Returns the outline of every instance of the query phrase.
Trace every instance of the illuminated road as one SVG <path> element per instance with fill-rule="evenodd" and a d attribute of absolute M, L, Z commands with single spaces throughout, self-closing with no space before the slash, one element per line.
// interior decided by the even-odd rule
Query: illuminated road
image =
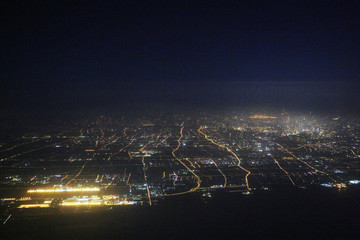
<path fill-rule="evenodd" d="M 156 148 L 163 143 L 167 141 L 166 140 L 170 137 L 167 137 L 165 138 L 159 142 L 156 146 Z"/>
<path fill-rule="evenodd" d="M 143 146 L 143 147 L 138 150 L 141 152 L 145 151 L 144 150 L 152 141 L 149 142 Z"/>
<path fill-rule="evenodd" d="M 204 136 L 206 140 L 210 141 L 210 142 L 219 147 L 225 149 L 230 153 L 236 158 L 238 162 L 237 166 L 241 169 L 247 172 L 247 173 L 245 177 L 246 185 L 248 190 L 252 190 L 251 189 L 249 185 L 248 177 L 251 173 L 250 171 L 241 166 L 241 161 L 237 155 L 229 148 L 226 146 L 222 144 L 217 144 L 219 143 L 214 142 L 214 140 L 209 138 L 202 130 L 203 129 L 201 125 L 200 128 L 199 127 L 198 132 Z"/>
<path fill-rule="evenodd" d="M 295 183 L 289 174 L 286 170 L 282 168 L 278 161 L 271 155 L 271 156 L 280 169 L 285 173 L 293 185 L 296 186 Z"/>
<path fill-rule="evenodd" d="M 109 156 L 107 160 L 110 161 L 112 157 L 118 154 L 124 150 L 126 148 L 130 146 L 131 146 L 134 141 L 134 138 L 129 144 L 122 148 L 117 152 Z M 104 188 L 106 189 L 112 184 L 114 179 L 112 179 L 112 181 Z M 119 138 L 115 140 L 116 142 Z M 112 161 L 111 164 L 113 167 Z M 102 182 L 102 177 L 101 180 Z M 130 174 L 131 176 L 131 173 Z"/>
<path fill-rule="evenodd" d="M 178 143 L 177 147 L 172 151 L 172 153 L 173 157 L 183 165 L 188 171 L 192 173 L 197 180 L 197 186 L 187 191 L 183 192 L 168 194 L 165 195 L 167 196 L 172 196 L 185 194 L 196 191 L 200 187 L 201 183 L 201 180 L 199 176 L 184 163 L 183 164 L 182 160 L 177 157 L 175 153 L 180 147 L 181 145 L 181 140 L 183 136 L 184 122 L 182 122 L 180 132 L 180 136 L 177 141 Z"/>
<path fill-rule="evenodd" d="M 3 152 L 9 151 L 15 148 L 23 145 L 27 145 L 28 144 L 37 142 L 43 140 L 41 137 L 40 139 L 38 139 L 35 141 L 29 141 L 24 143 L 18 144 L 6 149 L 1 150 L 0 153 Z"/>
<path fill-rule="evenodd" d="M 360 155 L 357 155 L 351 148 L 350 150 L 353 154 L 355 157 L 360 158 Z"/>
<path fill-rule="evenodd" d="M 142 156 L 143 172 L 144 176 L 144 180 L 146 184 L 148 197 L 149 201 L 149 202 L 150 207 L 152 205 L 151 198 L 151 194 L 149 189 L 149 185 L 147 180 L 146 169 L 145 159 L 145 155 Z M 152 141 L 151 141 L 146 144 L 140 149 L 139 150 L 142 154 L 145 149 Z"/>
<path fill-rule="evenodd" d="M 259 138 L 262 140 L 268 141 L 273 143 L 279 146 L 282 150 L 283 151 L 289 154 L 297 160 L 305 164 L 312 169 L 325 175 L 329 175 L 329 174 L 322 171 L 312 166 L 306 162 L 302 160 L 297 157 L 291 152 L 283 146 L 280 144 L 276 142 L 271 141 L 267 139 Z"/>
<path fill-rule="evenodd" d="M 128 147 L 131 146 L 134 141 L 134 138 L 129 144 L 122 148 L 117 152 L 109 156 L 107 160 L 111 160 L 111 158 L 118 154 Z"/>
<path fill-rule="evenodd" d="M 308 163 L 302 160 L 297 157 L 291 152 L 283 146 L 280 144 L 276 142 L 268 140 L 269 139 L 264 139 L 260 137 L 261 140 L 265 140 L 266 141 L 271 142 L 279 146 L 283 152 L 285 152 L 291 155 L 292 157 L 308 166 L 310 168 L 318 172 L 327 176 L 332 180 L 335 182 L 338 182 L 333 178 L 329 175 L 329 174 L 318 169 L 312 166 Z M 340 179 L 343 180 L 340 176 L 336 176 Z"/>
<path fill-rule="evenodd" d="M 221 170 L 218 166 L 216 162 L 214 160 L 210 159 L 211 162 L 215 165 L 217 169 L 224 178 L 224 182 L 223 187 L 214 187 L 217 188 L 226 188 L 227 186 L 227 177 Z M 197 164 L 200 169 L 201 167 L 201 166 Z M 213 186 L 212 188 L 214 188 Z"/>
<path fill-rule="evenodd" d="M 85 162 L 78 173 L 70 180 L 68 182 L 65 186 L 67 186 L 80 175 L 87 163 L 88 162 Z"/>
<path fill-rule="evenodd" d="M 311 148 L 309 149 L 314 148 L 315 150 L 314 144 L 305 144 L 299 147 L 293 148 L 290 149 L 295 150 L 303 148 L 308 147 Z"/>
<path fill-rule="evenodd" d="M 3 223 L 3 224 L 7 224 L 5 223 L 11 218 L 12 214 L 10 214 L 5 220 Z"/>
<path fill-rule="evenodd" d="M 62 141 L 64 142 L 56 143 L 52 144 L 37 148 L 32 149 L 21 153 L 15 154 L 9 157 L 2 159 L 0 160 L 3 161 L 8 160 L 25 154 L 40 150 L 54 146 L 65 143 L 71 141 L 75 140 L 73 139 L 69 139 L 71 140 Z M 75 139 L 77 139 L 76 137 Z"/>
<path fill-rule="evenodd" d="M 178 144 L 176 148 L 174 149 L 173 154 L 174 156 L 174 152 L 178 151 L 179 147 L 180 149 L 181 144 L 181 140 L 183 137 L 184 121 L 181 125 L 182 127 L 180 131 L 180 138 L 178 140 Z M 192 162 L 190 160 L 186 159 L 185 160 L 194 168 L 196 168 Z"/>
<path fill-rule="evenodd" d="M 227 177 L 226 176 L 221 170 L 218 166 L 215 161 L 211 160 L 214 164 L 218 170 L 222 175 L 224 178 L 224 182 L 223 187 L 226 188 L 227 186 Z"/>
<path fill-rule="evenodd" d="M 131 173 L 130 173 L 127 180 L 126 185 L 130 186 L 129 185 L 129 182 L 131 177 Z"/>
<path fill-rule="evenodd" d="M 69 175 L 65 175 L 60 181 L 61 182 L 67 178 L 68 176 Z"/>
<path fill-rule="evenodd" d="M 114 140 L 110 142 L 105 145 L 104 144 L 104 149 L 109 145 L 110 145 L 117 142 L 121 137 L 119 137 Z"/>

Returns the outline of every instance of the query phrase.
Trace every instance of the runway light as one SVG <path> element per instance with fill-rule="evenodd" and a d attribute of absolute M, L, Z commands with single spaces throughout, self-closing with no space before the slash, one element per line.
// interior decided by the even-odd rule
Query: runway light
<path fill-rule="evenodd" d="M 25 205 L 21 205 L 17 208 L 48 208 L 51 206 L 48 204 L 23 204 Z"/>
<path fill-rule="evenodd" d="M 15 198 L 3 198 L 0 200 L 5 201 L 13 201 L 17 199 Z"/>
<path fill-rule="evenodd" d="M 31 189 L 26 192 L 31 193 L 52 193 L 69 192 L 87 192 L 100 191 L 100 188 L 68 188 L 62 189 L 64 188 L 61 188 L 57 189 Z"/>

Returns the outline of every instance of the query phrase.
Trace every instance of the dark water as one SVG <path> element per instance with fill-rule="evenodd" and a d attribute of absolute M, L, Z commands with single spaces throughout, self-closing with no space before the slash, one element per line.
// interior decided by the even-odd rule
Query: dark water
<path fill-rule="evenodd" d="M 89 212 L 40 215 L 17 216 L 11 221 L 1 227 L 1 239 L 360 239 L 360 207 L 359 200 L 360 194 L 358 190 L 336 191 L 320 189 L 298 190 L 282 193 L 267 192 L 246 196 L 236 193 L 215 193 L 211 199 L 206 204 L 197 194 L 164 199 L 157 206 L 149 207 L 124 207 L 113 209 L 109 211 L 95 211 Z"/>

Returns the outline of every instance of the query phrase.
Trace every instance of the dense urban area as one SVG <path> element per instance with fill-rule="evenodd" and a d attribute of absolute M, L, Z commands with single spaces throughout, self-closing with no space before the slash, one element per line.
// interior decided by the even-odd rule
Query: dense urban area
<path fill-rule="evenodd" d="M 275 114 L 244 114 L 234 113 L 220 114 L 198 113 L 187 116 L 172 114 L 161 114 L 153 116 L 131 118 L 102 116 L 93 119 L 71 120 L 57 120 L 51 124 L 38 126 L 32 131 L 28 131 L 17 137 L 2 136 L 0 152 L 1 220 L 3 224 L 13 221 L 11 217 L 23 214 L 27 211 L 65 211 L 72 209 L 102 207 L 106 209 L 121 205 L 156 205 L 160 199 L 197 192 L 205 202 L 217 191 L 238 192 L 245 195 L 250 195 L 257 191 L 286 191 L 293 188 L 307 188 L 314 185 L 341 190 L 360 184 L 359 152 L 360 138 L 360 122 L 358 118 L 353 117 L 290 113 L 283 111 Z"/>

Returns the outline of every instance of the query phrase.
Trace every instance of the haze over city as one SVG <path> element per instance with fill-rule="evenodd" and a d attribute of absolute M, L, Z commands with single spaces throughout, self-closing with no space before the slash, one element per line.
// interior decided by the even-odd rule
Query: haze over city
<path fill-rule="evenodd" d="M 1 70 L 0 129 L 0 239 L 153 239 L 358 239 L 360 181 L 360 82 L 360 48 L 360 4 L 356 1 L 86 1 L 0 1 Z"/>

